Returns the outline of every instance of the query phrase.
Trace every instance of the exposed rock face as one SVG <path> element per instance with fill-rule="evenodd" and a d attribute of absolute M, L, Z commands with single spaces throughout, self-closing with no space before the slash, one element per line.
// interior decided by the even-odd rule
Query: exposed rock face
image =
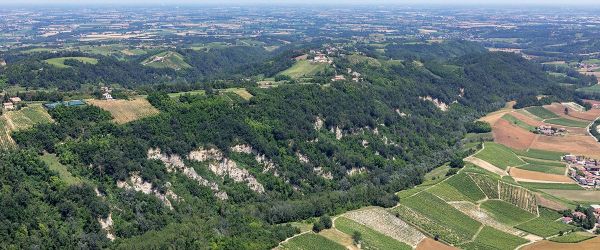
<path fill-rule="evenodd" d="M 312 170 L 317 174 L 326 179 L 331 180 L 333 179 L 333 176 L 331 172 L 329 172 L 323 171 L 322 167 L 316 167 Z"/>
<path fill-rule="evenodd" d="M 218 185 L 205 179 L 196 172 L 194 168 L 186 167 L 182 160 L 180 156 L 176 155 L 168 156 L 162 153 L 160 149 L 149 149 L 147 154 L 149 159 L 153 159 L 162 161 L 165 165 L 167 167 L 167 171 L 171 172 L 174 171 L 180 171 L 189 178 L 198 182 L 199 185 L 203 186 L 208 187 L 215 192 L 215 196 L 220 199 L 224 200 L 228 198 L 227 194 L 223 191 L 220 191 Z M 188 157 L 191 159 L 207 159 L 222 158 L 221 154 L 218 150 L 214 149 L 199 151 L 192 151 Z"/>
<path fill-rule="evenodd" d="M 275 163 L 264 155 L 263 154 L 259 154 L 256 150 L 253 149 L 251 145 L 245 144 L 240 144 L 232 147 L 229 149 L 233 152 L 241 153 L 246 154 L 251 154 L 255 155 L 255 160 L 264 167 L 262 173 L 271 172 L 276 176 L 279 176 L 277 172 L 277 167 Z"/>
<path fill-rule="evenodd" d="M 123 181 L 117 181 L 117 187 L 122 188 L 128 190 L 134 190 L 148 195 L 152 194 L 162 201 L 164 205 L 168 207 L 172 210 L 173 208 L 171 202 L 167 197 L 168 197 L 176 201 L 180 199 L 175 193 L 169 190 L 164 194 L 161 193 L 157 190 L 152 188 L 152 183 L 144 181 L 139 175 L 139 173 L 132 173 L 129 182 Z"/>
<path fill-rule="evenodd" d="M 202 162 L 202 161 L 213 160 L 219 160 L 223 159 L 223 154 L 217 149 L 211 148 L 213 149 L 206 149 L 200 148 L 200 149 L 190 152 L 188 156 L 188 159 Z"/>
<path fill-rule="evenodd" d="M 317 115 L 314 125 L 314 129 L 316 130 L 320 130 L 322 128 L 324 123 L 322 119 L 318 116 Z"/>
<path fill-rule="evenodd" d="M 296 156 L 297 156 L 299 161 L 302 163 L 309 163 L 310 161 L 308 157 L 298 152 L 296 152 Z"/>
<path fill-rule="evenodd" d="M 112 241 L 116 239 L 115 235 L 112 233 L 113 227 L 112 213 L 109 213 L 108 217 L 104 219 L 102 218 L 98 218 L 98 222 L 100 223 L 101 227 L 106 233 L 106 237 L 110 240 Z"/>
<path fill-rule="evenodd" d="M 355 174 L 359 174 L 365 172 L 367 172 L 367 169 L 364 167 L 359 168 L 355 167 L 351 168 L 353 169 L 347 170 L 347 175 L 350 176 Z"/>
<path fill-rule="evenodd" d="M 425 97 L 419 97 L 419 99 L 429 101 L 433 103 L 433 104 L 441 110 L 443 111 L 447 111 L 449 107 L 446 103 L 443 102 L 436 98 L 432 98 L 431 96 L 427 96 Z"/>
<path fill-rule="evenodd" d="M 335 133 L 335 137 L 337 140 L 341 140 L 343 137 L 343 133 L 341 129 L 337 126 L 334 128 L 332 127 L 330 128 L 330 132 Z"/>
<path fill-rule="evenodd" d="M 209 164 L 209 169 L 216 174 L 220 176 L 227 176 L 231 178 L 236 182 L 246 182 L 249 188 L 254 191 L 260 193 L 264 193 L 264 187 L 257 181 L 255 177 L 250 174 L 246 169 L 239 168 L 235 162 L 226 158 L 225 157 L 222 161 L 218 162 L 214 162 Z"/>
<path fill-rule="evenodd" d="M 188 159 L 201 162 L 208 161 L 212 161 L 209 165 L 209 169 L 214 173 L 220 176 L 227 176 L 231 178 L 236 182 L 246 182 L 249 188 L 254 191 L 260 193 L 264 193 L 264 187 L 257 181 L 255 177 L 250 174 L 248 170 L 238 167 L 235 161 L 225 158 L 219 150 L 213 149 L 206 150 L 202 148 L 191 152 L 188 156 Z M 232 151 L 237 152 L 254 152 L 250 145 L 238 145 L 231 148 Z"/>
<path fill-rule="evenodd" d="M 401 117 L 405 117 L 408 115 L 406 113 L 402 112 L 398 109 L 396 109 L 395 112 Z"/>

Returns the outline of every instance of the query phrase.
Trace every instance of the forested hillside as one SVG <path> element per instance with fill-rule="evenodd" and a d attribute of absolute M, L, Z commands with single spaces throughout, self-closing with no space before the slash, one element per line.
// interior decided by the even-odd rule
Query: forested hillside
<path fill-rule="evenodd" d="M 395 192 L 420 183 L 425 172 L 456 157 L 462 158 L 458 143 L 475 117 L 503 106 L 506 101 L 521 97 L 521 93 L 536 94 L 571 91 L 560 87 L 537 66 L 514 54 L 480 52 L 466 53 L 441 50 L 432 57 L 444 56 L 445 60 L 430 59 L 394 61 L 381 60 L 380 64 L 355 63 L 341 57 L 335 62 L 338 68 L 349 68 L 362 73 L 365 81 L 322 84 L 285 84 L 269 89 L 249 88 L 252 98 L 248 101 L 234 95 L 214 93 L 169 97 L 166 93 L 154 92 L 147 99 L 162 112 L 158 115 L 123 125 L 113 124 L 109 113 L 93 106 L 59 108 L 49 111 L 56 123 L 40 125 L 12 134 L 21 151 L 4 153 L 1 157 L 3 176 L 2 209 L 11 209 L 11 214 L 2 213 L 2 242 L 16 248 L 43 246 L 96 248 L 109 247 L 131 248 L 158 247 L 246 249 L 268 249 L 295 232 L 294 228 L 279 224 L 371 205 L 390 207 L 397 203 Z M 194 67 L 194 74 L 209 75 L 222 66 L 222 61 L 210 58 L 229 58 L 226 66 L 245 65 L 238 55 L 218 54 L 197 54 L 187 62 Z M 75 184 L 62 182 L 56 172 L 49 171 L 35 154 L 55 154 L 61 164 L 82 181 Z M 18 70 L 38 68 L 25 63 L 8 70 L 9 81 L 20 81 Z M 150 69 L 145 73 L 132 69 L 128 74 L 139 73 L 145 77 L 160 76 L 162 71 Z M 54 84 L 42 75 L 37 84 Z M 258 62 L 251 70 L 264 68 L 267 62 Z M 106 231 L 117 239 L 111 242 L 104 236 Z M 75 67 L 93 67 L 69 61 Z M 108 59 L 100 58 L 99 67 Z M 258 60 L 262 56 L 252 51 Z"/>

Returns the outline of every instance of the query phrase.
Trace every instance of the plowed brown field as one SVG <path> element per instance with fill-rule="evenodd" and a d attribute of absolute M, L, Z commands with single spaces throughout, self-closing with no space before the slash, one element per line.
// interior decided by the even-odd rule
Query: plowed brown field
<path fill-rule="evenodd" d="M 502 144 L 515 149 L 524 150 L 528 148 L 534 141 L 536 135 L 519 127 L 512 124 L 508 121 L 501 119 L 499 119 L 492 127 L 493 134 L 495 142 Z"/>
<path fill-rule="evenodd" d="M 562 117 L 563 117 L 574 120 L 587 121 L 591 121 L 595 120 L 599 115 L 600 117 L 600 109 L 592 109 L 588 111 L 582 112 L 574 110 L 570 108 L 568 108 L 570 113 L 566 114 L 564 112 L 565 106 L 561 104 L 557 103 L 552 103 L 554 104 L 544 106 L 544 109 L 545 108 Z"/>
<path fill-rule="evenodd" d="M 568 152 L 573 154 L 584 155 L 590 157 L 596 158 L 600 158 L 600 144 L 595 139 L 588 135 L 569 135 L 565 136 L 538 136 L 538 139 L 532 143 L 531 148 L 551 151 L 564 152 Z"/>
<path fill-rule="evenodd" d="M 430 238 L 426 238 L 423 240 L 417 245 L 416 250 L 453 250 L 457 249 L 457 248 L 443 244 L 443 243 L 436 241 Z"/>

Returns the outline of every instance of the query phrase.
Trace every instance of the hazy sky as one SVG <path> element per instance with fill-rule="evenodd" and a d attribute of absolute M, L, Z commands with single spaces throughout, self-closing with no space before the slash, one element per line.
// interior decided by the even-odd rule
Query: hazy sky
<path fill-rule="evenodd" d="M 500 4 L 505 5 L 555 5 L 559 4 L 564 5 L 566 4 L 571 5 L 591 5 L 600 6 L 600 0 L 579 0 L 575 1 L 557 0 L 361 0 L 275 0 L 169 0 L 78 0 L 0 0 L 1 5 L 33 4 L 37 5 L 44 4 L 77 4 L 81 5 L 94 4 L 162 4 L 166 5 L 189 4 L 221 4 L 234 5 L 263 4 L 356 4 L 404 4 L 408 5 L 427 4 L 477 4 L 481 5 L 490 4 L 496 5 Z"/>

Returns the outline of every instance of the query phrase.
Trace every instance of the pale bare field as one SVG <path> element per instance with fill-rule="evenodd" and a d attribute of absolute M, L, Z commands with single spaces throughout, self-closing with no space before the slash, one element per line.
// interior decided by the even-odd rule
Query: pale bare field
<path fill-rule="evenodd" d="M 520 249 L 527 250 L 595 250 L 600 249 L 600 237 L 596 237 L 582 242 L 576 243 L 561 243 L 553 242 L 546 240 L 537 242 L 530 245 L 527 245 Z"/>
<path fill-rule="evenodd" d="M 547 189 L 549 190 L 542 190 L 545 192 L 555 196 L 565 198 L 570 200 L 579 201 L 583 201 L 596 202 L 600 201 L 600 191 L 577 190 L 553 190 Z"/>
<path fill-rule="evenodd" d="M 550 174 L 534 171 L 530 171 L 517 168 L 510 168 L 510 174 L 515 180 L 519 181 L 532 182 L 555 183 L 575 183 L 572 179 L 566 176 L 562 175 L 558 175 Z"/>
<path fill-rule="evenodd" d="M 90 104 L 101 108 L 107 111 L 109 111 L 114 118 L 114 121 L 119 124 L 123 124 L 146 117 L 152 116 L 157 114 L 160 112 L 155 108 L 145 99 L 141 98 L 130 100 L 86 100 L 86 102 Z"/>

